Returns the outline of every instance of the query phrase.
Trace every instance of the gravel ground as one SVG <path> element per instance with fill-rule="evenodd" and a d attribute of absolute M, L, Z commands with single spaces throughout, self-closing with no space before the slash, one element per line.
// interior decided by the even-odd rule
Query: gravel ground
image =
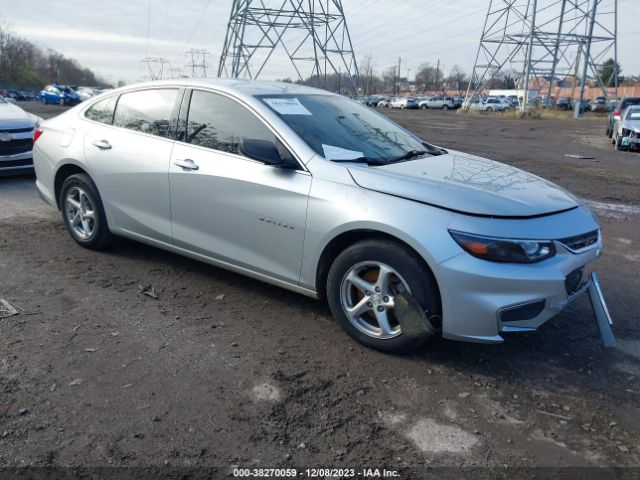
<path fill-rule="evenodd" d="M 421 477 L 432 467 L 518 467 L 521 479 L 541 473 L 528 467 L 605 467 L 611 470 L 574 470 L 570 477 L 613 478 L 640 473 L 640 330 L 638 323 L 640 276 L 640 154 L 613 152 L 604 138 L 603 120 L 513 120 L 441 112 L 403 111 L 389 113 L 395 120 L 441 145 L 487 156 L 536 172 L 592 201 L 601 221 L 606 248 L 597 264 L 619 343 L 615 349 L 603 350 L 587 299 L 582 298 L 535 333 L 509 336 L 503 345 L 493 346 L 436 341 L 410 356 L 390 356 L 363 348 L 342 333 L 323 304 L 241 276 L 133 242 L 121 241 L 111 250 L 98 253 L 79 248 L 66 233 L 59 213 L 39 200 L 31 177 L 0 178 L 0 295 L 25 311 L 0 321 L 0 468 L 88 466 L 207 468 L 215 476 L 227 476 L 232 468 L 305 467 L 383 468 L 400 470 L 403 478 Z M 514 471 L 481 468 L 469 476 L 494 479 L 498 473 Z M 61 107 L 27 106 L 44 117 L 56 114 Z M 159 296 L 158 300 L 141 294 L 138 286 L 151 284 Z M 461 478 L 462 470 L 438 470 L 440 478 Z M 591 155 L 593 160 L 564 158 L 565 153 Z"/>

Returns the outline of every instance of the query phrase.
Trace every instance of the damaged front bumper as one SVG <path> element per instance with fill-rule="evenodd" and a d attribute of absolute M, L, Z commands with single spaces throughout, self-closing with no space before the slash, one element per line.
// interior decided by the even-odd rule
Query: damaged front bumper
<path fill-rule="evenodd" d="M 557 245 L 558 255 L 544 262 L 526 265 L 492 263 L 474 258 L 467 254 L 461 254 L 439 265 L 439 280 L 443 302 L 443 318 L 442 333 L 444 338 L 481 343 L 502 343 L 504 333 L 533 331 L 560 312 L 568 305 L 586 293 L 590 296 L 591 302 L 605 346 L 616 344 L 610 329 L 610 318 L 595 273 L 584 275 L 585 267 L 599 256 L 601 245 L 599 240 L 593 247 L 577 253 L 565 249 L 561 244 Z"/>

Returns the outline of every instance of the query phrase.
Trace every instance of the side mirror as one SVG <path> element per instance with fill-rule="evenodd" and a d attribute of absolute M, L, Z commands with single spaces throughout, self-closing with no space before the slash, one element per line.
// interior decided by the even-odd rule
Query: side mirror
<path fill-rule="evenodd" d="M 286 169 L 298 167 L 297 163 L 294 165 L 286 159 L 282 158 L 276 146 L 273 142 L 266 140 L 247 138 L 242 138 L 239 147 L 240 153 L 252 159 L 257 160 L 266 164 Z"/>

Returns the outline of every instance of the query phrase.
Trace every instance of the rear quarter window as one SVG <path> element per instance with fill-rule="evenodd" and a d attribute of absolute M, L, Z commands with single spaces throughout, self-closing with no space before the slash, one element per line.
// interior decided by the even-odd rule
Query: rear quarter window
<path fill-rule="evenodd" d="M 87 119 L 106 124 L 112 124 L 113 120 L 116 96 L 111 96 L 95 103 L 85 112 L 85 116 Z"/>

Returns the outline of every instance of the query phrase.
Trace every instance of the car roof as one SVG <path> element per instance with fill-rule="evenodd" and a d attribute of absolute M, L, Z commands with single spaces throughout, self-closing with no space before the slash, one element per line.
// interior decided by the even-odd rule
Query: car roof
<path fill-rule="evenodd" d="M 237 79 L 178 79 L 176 80 L 167 80 L 147 82 L 128 85 L 117 90 L 127 91 L 134 88 L 158 86 L 178 86 L 186 88 L 209 88 L 247 96 L 264 95 L 305 94 L 317 94 L 337 96 L 339 95 L 324 90 L 291 83 L 272 81 Z"/>

